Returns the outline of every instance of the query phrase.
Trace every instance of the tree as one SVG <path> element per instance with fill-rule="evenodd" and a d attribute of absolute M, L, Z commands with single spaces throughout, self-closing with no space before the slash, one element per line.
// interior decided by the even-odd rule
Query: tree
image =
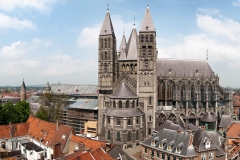
<path fill-rule="evenodd" d="M 37 112 L 36 115 L 37 118 L 47 121 L 49 120 L 49 116 L 48 109 L 47 109 L 42 106 L 41 106 Z"/>
<path fill-rule="evenodd" d="M 61 110 L 61 108 L 66 107 L 67 103 L 67 101 L 66 101 L 68 97 L 67 96 L 63 94 L 55 95 L 54 94 L 50 92 L 47 92 L 43 94 L 39 97 L 39 103 L 40 103 L 42 107 L 46 108 L 48 111 L 48 121 L 53 122 L 55 122 L 59 117 L 59 113 Z"/>
<path fill-rule="evenodd" d="M 0 124 L 9 124 L 10 122 L 13 123 L 21 123 L 26 122 L 29 116 L 30 112 L 30 108 L 29 103 L 25 101 L 20 101 L 22 102 L 19 102 L 15 105 L 10 102 L 5 103 L 4 105 L 0 105 Z"/>

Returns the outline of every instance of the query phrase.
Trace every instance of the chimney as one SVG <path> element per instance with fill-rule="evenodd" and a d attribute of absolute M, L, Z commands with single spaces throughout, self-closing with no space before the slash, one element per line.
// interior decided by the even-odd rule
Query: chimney
<path fill-rule="evenodd" d="M 55 159 L 61 157 L 61 147 L 62 149 L 61 143 L 55 143 L 53 147 L 53 158 Z"/>
<path fill-rule="evenodd" d="M 56 127 L 58 131 L 59 130 L 60 122 L 59 124 L 59 119 L 57 119 L 56 123 Z"/>

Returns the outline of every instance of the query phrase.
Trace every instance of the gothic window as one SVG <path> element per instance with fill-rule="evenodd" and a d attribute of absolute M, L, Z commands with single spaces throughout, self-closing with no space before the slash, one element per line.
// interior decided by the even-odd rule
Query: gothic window
<path fill-rule="evenodd" d="M 120 119 L 117 119 L 117 125 L 121 125 L 121 123 Z"/>
<path fill-rule="evenodd" d="M 146 69 L 148 69 L 148 60 L 144 60 L 145 68 Z"/>
<path fill-rule="evenodd" d="M 136 124 L 139 124 L 139 118 L 137 116 L 136 120 Z"/>
<path fill-rule="evenodd" d="M 128 120 L 127 124 L 130 125 L 131 125 L 131 119 L 128 119 Z"/>
<path fill-rule="evenodd" d="M 126 108 L 129 108 L 129 101 L 126 101 Z"/>
<path fill-rule="evenodd" d="M 160 152 L 158 150 L 157 152 L 157 156 L 159 159 L 160 156 Z"/>
<path fill-rule="evenodd" d="M 102 60 L 104 60 L 104 54 L 102 52 Z"/>
<path fill-rule="evenodd" d="M 141 42 L 144 42 L 144 36 L 142 34 L 141 38 Z"/>
<path fill-rule="evenodd" d="M 133 71 L 134 71 L 134 68 L 132 63 L 130 66 L 130 70 Z"/>
<path fill-rule="evenodd" d="M 105 62 L 104 67 L 105 72 L 107 72 L 107 62 L 106 64 Z"/>
<path fill-rule="evenodd" d="M 132 108 L 135 108 L 135 101 L 133 101 L 132 104 Z"/>
<path fill-rule="evenodd" d="M 148 55 L 151 56 L 152 56 L 152 50 L 150 49 L 148 49 Z"/>
<path fill-rule="evenodd" d="M 142 49 L 142 55 L 145 56 L 146 56 L 146 49 Z"/>
<path fill-rule="evenodd" d="M 164 114 L 160 114 L 158 118 L 158 126 L 162 125 L 166 120 L 166 116 Z"/>
<path fill-rule="evenodd" d="M 173 99 L 173 95 L 174 83 L 171 81 L 169 81 L 167 87 L 167 98 L 168 100 L 172 100 Z"/>
<path fill-rule="evenodd" d="M 172 114 L 167 118 L 174 123 L 177 123 L 177 120 L 175 115 L 173 114 Z"/>
<path fill-rule="evenodd" d="M 110 38 L 108 38 L 108 48 L 110 48 Z"/>
<path fill-rule="evenodd" d="M 102 38 L 101 40 L 101 48 L 104 48 L 104 44 L 102 43 L 104 43 Z"/>
<path fill-rule="evenodd" d="M 122 108 L 122 101 L 119 101 L 119 108 Z"/>
<path fill-rule="evenodd" d="M 107 52 L 105 50 L 105 60 L 109 59 L 108 58 Z"/>
<path fill-rule="evenodd" d="M 117 132 L 117 141 L 121 141 L 120 132 Z"/>
<path fill-rule="evenodd" d="M 139 131 L 137 129 L 136 134 L 136 140 L 140 139 L 139 138 Z"/>
<path fill-rule="evenodd" d="M 149 120 L 151 123 L 152 119 L 152 116 L 149 116 Z"/>
<path fill-rule="evenodd" d="M 147 153 L 147 147 L 145 147 L 145 153 Z"/>
<path fill-rule="evenodd" d="M 152 105 L 152 97 L 149 97 L 149 105 Z"/>
<path fill-rule="evenodd" d="M 105 48 L 107 48 L 107 39 L 105 39 Z"/>
<path fill-rule="evenodd" d="M 151 128 L 148 128 L 148 134 L 151 135 Z"/>
<path fill-rule="evenodd" d="M 132 137 L 130 136 L 132 136 L 130 130 L 128 133 L 128 138 L 127 136 L 128 141 L 131 141 Z"/>
<path fill-rule="evenodd" d="M 145 40 L 145 42 L 148 42 L 148 35 L 146 35 Z"/>
<path fill-rule="evenodd" d="M 113 108 L 116 108 L 116 103 L 117 102 L 113 101 Z"/>
<path fill-rule="evenodd" d="M 150 42 L 153 42 L 153 35 L 150 35 Z"/>
<path fill-rule="evenodd" d="M 110 51 L 108 54 L 108 58 L 110 61 Z"/>
<path fill-rule="evenodd" d="M 109 134 L 111 134 L 109 129 L 108 132 L 108 140 L 112 139 L 111 138 L 111 135 Z"/>
<path fill-rule="evenodd" d="M 158 88 L 158 99 L 160 100 L 164 100 L 165 98 L 165 85 L 163 81 L 161 80 L 159 85 Z"/>
<path fill-rule="evenodd" d="M 180 85 L 181 89 L 181 100 L 185 99 L 184 98 L 184 92 L 185 88 L 183 84 L 181 87 Z"/>
<path fill-rule="evenodd" d="M 154 149 L 152 149 L 151 152 L 151 156 L 154 157 Z"/>
<path fill-rule="evenodd" d="M 110 118 L 106 119 L 108 120 L 108 124 L 110 124 Z"/>

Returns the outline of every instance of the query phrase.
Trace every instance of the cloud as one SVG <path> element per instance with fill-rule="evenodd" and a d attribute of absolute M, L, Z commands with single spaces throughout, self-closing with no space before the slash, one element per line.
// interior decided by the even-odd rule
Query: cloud
<path fill-rule="evenodd" d="M 220 14 L 220 11 L 218 9 L 214 9 L 202 8 L 198 8 L 198 12 L 199 11 L 206 14 L 213 15 Z"/>
<path fill-rule="evenodd" d="M 232 5 L 238 7 L 236 6 L 240 6 L 240 0 L 234 0 L 236 1 L 232 2 Z"/>
<path fill-rule="evenodd" d="M 0 9 L 8 11 L 12 11 L 13 10 L 16 8 L 26 9 L 27 8 L 33 8 L 39 10 L 50 10 L 49 5 L 55 2 L 57 0 L 0 0 Z"/>
<path fill-rule="evenodd" d="M 80 34 L 77 40 L 77 45 L 82 48 L 89 47 L 94 47 L 98 46 L 98 39 L 102 23 L 101 23 L 91 27 L 86 27 L 82 29 Z M 125 30 L 125 35 L 128 35 L 126 36 L 127 38 L 129 34 L 130 36 L 131 29 L 127 30 L 125 29 L 132 28 L 133 28 L 133 22 L 124 22 L 121 15 L 112 15 L 111 18 L 113 25 L 116 37 L 117 37 L 118 43 L 120 43 L 123 33 L 124 28 Z M 136 26 L 140 23 L 136 22 Z"/>
<path fill-rule="evenodd" d="M 36 25 L 34 24 L 30 21 L 25 19 L 23 20 L 18 20 L 20 19 L 10 17 L 1 13 L 0 14 L 0 28 L 12 28 L 20 30 L 26 28 L 32 29 L 36 29 Z"/>

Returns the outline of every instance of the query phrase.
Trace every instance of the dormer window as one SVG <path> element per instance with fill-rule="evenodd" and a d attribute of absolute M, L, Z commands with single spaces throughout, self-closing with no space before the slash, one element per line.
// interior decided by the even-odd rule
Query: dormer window
<path fill-rule="evenodd" d="M 151 145 L 154 146 L 155 146 L 159 139 L 160 138 L 156 137 L 152 140 Z"/>
<path fill-rule="evenodd" d="M 177 153 L 180 153 L 183 147 L 183 142 L 181 142 L 181 143 L 177 145 L 176 150 Z"/>
<path fill-rule="evenodd" d="M 208 149 L 211 147 L 211 142 L 206 136 L 203 142 L 205 144 L 205 148 Z"/>
<path fill-rule="evenodd" d="M 171 150 L 174 144 L 174 141 L 172 141 L 168 144 L 167 149 L 170 150 Z"/>

